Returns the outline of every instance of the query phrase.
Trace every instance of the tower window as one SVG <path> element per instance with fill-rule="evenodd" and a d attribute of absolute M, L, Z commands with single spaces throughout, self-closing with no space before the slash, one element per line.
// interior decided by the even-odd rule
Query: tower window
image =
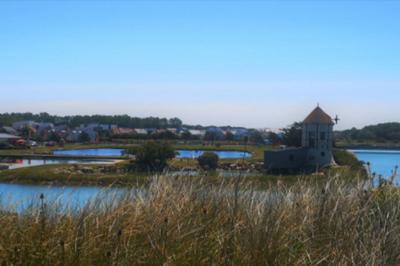
<path fill-rule="evenodd" d="M 325 152 L 321 152 L 321 156 L 324 157 L 325 157 Z"/>
<path fill-rule="evenodd" d="M 309 133 L 309 142 L 308 140 L 309 146 L 310 148 L 314 148 L 316 143 L 316 132 L 312 131 L 310 132 Z"/>
<path fill-rule="evenodd" d="M 321 140 L 325 140 L 326 138 L 326 132 L 320 132 L 320 138 Z"/>
<path fill-rule="evenodd" d="M 309 147 L 314 148 L 315 146 L 315 139 L 314 138 L 310 138 L 309 141 Z"/>

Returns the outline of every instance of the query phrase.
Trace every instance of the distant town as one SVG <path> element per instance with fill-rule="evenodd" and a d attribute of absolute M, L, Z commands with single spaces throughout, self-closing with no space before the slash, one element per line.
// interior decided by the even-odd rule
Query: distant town
<path fill-rule="evenodd" d="M 197 126 L 184 125 L 180 119 L 176 118 L 169 119 L 161 118 L 134 118 L 127 116 L 78 116 L 64 117 L 52 116 L 46 113 L 42 113 L 38 115 L 29 114 L 0 114 L 0 143 L 16 146 L 34 146 L 40 143 L 48 146 L 61 145 L 68 143 L 98 143 L 106 141 L 114 141 L 120 139 L 145 139 L 194 140 L 215 142 L 216 141 L 249 142 L 257 144 L 280 144 L 282 136 L 279 130 L 265 129 L 250 129 L 242 127 L 225 126 L 221 127 L 215 126 Z M 148 127 L 134 127 L 141 124 L 148 124 Z M 112 122 L 110 123 L 103 123 L 104 119 Z M 31 118 L 21 120 L 21 118 Z"/>

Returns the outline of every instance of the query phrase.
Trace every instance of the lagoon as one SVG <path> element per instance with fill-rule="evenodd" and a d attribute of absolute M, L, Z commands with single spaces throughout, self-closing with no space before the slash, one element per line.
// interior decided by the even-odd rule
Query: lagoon
<path fill-rule="evenodd" d="M 121 156 L 123 155 L 125 150 L 124 149 L 110 148 L 94 148 L 92 149 L 83 149 L 63 150 L 57 150 L 53 152 L 54 155 L 58 155 L 63 156 L 61 155 L 74 156 Z"/>
<path fill-rule="evenodd" d="M 95 148 L 93 149 L 86 149 L 64 150 L 57 150 L 52 153 L 55 155 L 81 156 L 122 156 L 124 153 L 124 149 L 108 148 Z M 215 153 L 222 159 L 232 159 L 249 158 L 251 157 L 251 153 L 243 151 L 210 151 Z M 189 158 L 193 159 L 197 158 L 203 154 L 206 150 L 177 150 L 177 158 Z"/>
<path fill-rule="evenodd" d="M 99 203 L 103 204 L 112 203 L 113 200 L 119 197 L 128 195 L 134 197 L 137 193 L 141 193 L 139 189 L 129 188 L 125 187 L 113 188 L 105 188 L 94 186 L 52 186 L 38 185 L 16 184 L 0 183 L 0 200 L 7 210 L 15 211 L 19 212 L 27 210 L 30 206 L 40 206 L 41 202 L 41 195 L 43 195 L 43 203 L 49 204 L 48 208 L 56 208 L 61 211 L 70 210 L 78 210 L 84 207 L 88 204 L 94 203 Z"/>
<path fill-rule="evenodd" d="M 20 212 L 27 210 L 32 206 L 39 206 L 41 203 L 40 195 L 43 194 L 45 203 L 51 203 L 51 208 L 57 208 L 64 211 L 69 209 L 71 210 L 83 208 L 95 200 L 100 198 L 102 204 L 106 204 L 110 202 L 118 196 L 125 195 L 128 190 L 130 196 L 141 192 L 137 189 L 127 188 L 105 188 L 94 186 L 52 186 L 38 185 L 16 184 L 0 183 L 0 201 L 6 205 L 9 210 Z M 49 164 L 65 164 L 98 163 L 106 164 L 115 162 L 111 160 L 97 159 L 99 160 L 88 159 L 5 159 L 7 164 L 10 165 L 10 169 Z M 120 156 L 124 154 L 124 149 L 102 148 L 97 149 L 58 150 L 52 154 L 62 156 Z M 231 158 L 238 159 L 251 157 L 251 153 L 242 151 L 211 151 L 216 153 L 221 158 Z M 197 158 L 205 152 L 204 150 L 177 150 L 177 158 Z"/>
<path fill-rule="evenodd" d="M 219 156 L 220 159 L 232 159 L 249 158 L 251 157 L 251 153 L 242 151 L 209 151 L 215 153 Z M 177 151 L 178 153 L 177 158 L 190 158 L 194 159 L 197 158 L 207 151 L 201 150 L 179 150 Z"/>
<path fill-rule="evenodd" d="M 395 167 L 400 165 L 400 150 L 351 150 L 356 156 L 360 160 L 365 162 L 365 163 L 369 162 L 370 164 L 371 173 L 375 173 L 378 175 L 382 175 L 383 178 L 388 179 L 393 173 Z M 400 176 L 398 173 L 394 180 L 396 185 L 400 185 Z"/>

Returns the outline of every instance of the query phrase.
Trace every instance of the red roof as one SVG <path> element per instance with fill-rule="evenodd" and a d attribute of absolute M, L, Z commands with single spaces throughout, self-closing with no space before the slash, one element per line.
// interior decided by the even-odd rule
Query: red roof
<path fill-rule="evenodd" d="M 22 145 L 20 144 L 25 144 L 26 142 L 26 141 L 22 139 L 19 139 L 15 141 L 15 143 L 19 144 Z"/>
<path fill-rule="evenodd" d="M 115 128 L 112 130 L 113 134 L 117 135 L 130 134 L 136 134 L 136 131 L 134 129 L 128 128 Z"/>
<path fill-rule="evenodd" d="M 327 114 L 318 106 L 309 114 L 303 122 L 305 124 L 334 124 L 332 118 Z"/>

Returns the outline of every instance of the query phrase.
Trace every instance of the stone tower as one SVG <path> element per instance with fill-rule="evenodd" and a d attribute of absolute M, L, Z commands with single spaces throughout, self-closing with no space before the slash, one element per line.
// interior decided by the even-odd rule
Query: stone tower
<path fill-rule="evenodd" d="M 306 118 L 303 122 L 302 143 L 302 147 L 307 148 L 307 152 L 306 165 L 309 167 L 314 167 L 318 168 L 327 166 L 331 164 L 332 160 L 333 129 L 334 124 L 332 118 L 327 114 L 318 106 L 306 117 Z"/>

